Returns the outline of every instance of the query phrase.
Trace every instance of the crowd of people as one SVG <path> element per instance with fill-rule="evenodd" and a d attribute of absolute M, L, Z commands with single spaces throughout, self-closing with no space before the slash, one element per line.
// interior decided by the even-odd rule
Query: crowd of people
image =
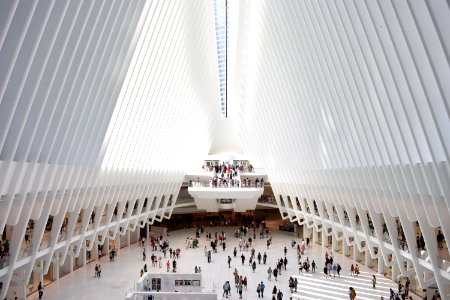
<path fill-rule="evenodd" d="M 284 246 L 281 250 L 280 256 L 273 265 L 268 264 L 268 251 L 257 251 L 256 244 L 261 239 L 266 239 L 267 248 L 273 243 L 272 236 L 269 229 L 263 221 L 259 224 L 252 224 L 248 226 L 241 226 L 234 229 L 234 238 L 230 242 L 225 231 L 210 231 L 204 232 L 204 228 L 200 226 L 195 229 L 195 236 L 187 236 L 185 242 L 187 252 L 204 246 L 204 253 L 208 264 L 213 261 L 215 252 L 222 251 L 226 254 L 226 262 L 229 269 L 233 270 L 230 274 L 230 278 L 223 282 L 223 297 L 228 299 L 234 292 L 241 300 L 244 294 L 248 293 L 247 298 L 254 293 L 254 297 L 263 298 L 266 290 L 271 291 L 271 300 L 282 300 L 284 295 L 281 289 L 276 286 L 286 285 L 291 293 L 296 293 L 300 287 L 298 281 L 299 277 L 290 275 L 297 267 L 300 276 L 306 273 L 316 273 L 317 265 L 315 260 L 306 256 L 310 243 L 309 239 L 292 240 L 290 245 Z M 152 253 L 150 258 L 152 268 L 162 268 L 165 263 L 167 272 L 176 272 L 181 250 L 169 248 L 169 242 L 161 237 L 150 238 L 148 243 L 141 241 L 144 265 L 140 272 L 140 276 L 149 271 L 146 259 L 146 243 L 150 246 Z M 325 251 L 324 255 L 323 276 L 327 278 L 341 278 L 342 267 L 335 259 L 332 252 Z M 267 278 L 258 278 L 254 289 L 248 287 L 249 280 L 245 274 L 241 274 L 236 267 L 236 263 L 243 266 L 248 266 L 251 276 L 256 276 L 256 268 L 267 268 Z M 410 281 L 408 277 L 403 284 L 399 282 L 398 293 L 390 289 L 389 299 L 413 299 L 409 294 Z M 289 267 L 288 254 L 291 250 L 296 252 L 297 263 Z M 357 277 L 360 273 L 358 264 L 352 264 L 349 270 L 350 276 Z M 357 291 L 355 287 L 348 287 L 348 299 L 357 299 Z M 377 279 L 374 274 L 370 279 L 373 289 L 377 289 Z M 95 277 L 101 277 L 101 265 L 95 265 Z M 194 273 L 202 273 L 201 266 L 194 266 Z M 441 299 L 437 292 L 432 299 Z M 169 252 L 170 258 L 166 260 L 166 252 Z M 227 248 L 227 243 L 233 246 Z M 234 282 L 234 289 L 230 283 Z M 204 241 L 207 245 L 201 245 Z"/>

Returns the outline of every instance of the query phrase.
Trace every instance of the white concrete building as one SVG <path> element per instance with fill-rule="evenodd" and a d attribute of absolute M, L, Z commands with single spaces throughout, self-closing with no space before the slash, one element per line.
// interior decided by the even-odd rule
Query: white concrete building
<path fill-rule="evenodd" d="M 176 201 L 186 174 L 197 172 L 210 155 L 247 158 L 269 181 L 283 219 L 301 224 L 317 241 L 337 247 L 356 256 L 363 255 L 366 263 L 375 258 L 379 272 L 391 266 L 393 279 L 400 275 L 415 277 L 421 288 L 437 287 L 443 299 L 450 299 L 450 263 L 447 243 L 450 239 L 450 3 L 444 0 L 198 0 L 111 0 L 105 1 L 1 0 L 0 5 L 0 223 L 2 254 L 0 261 L 1 299 L 14 293 L 25 298 L 46 276 L 52 281 L 86 264 L 92 255 L 137 241 L 139 229 L 171 217 Z M 216 202 L 215 210 L 228 204 Z M 232 202 L 239 209 L 249 209 Z"/>

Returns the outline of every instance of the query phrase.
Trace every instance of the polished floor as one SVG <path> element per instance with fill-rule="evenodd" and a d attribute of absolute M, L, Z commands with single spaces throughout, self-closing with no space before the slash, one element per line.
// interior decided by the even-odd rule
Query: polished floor
<path fill-rule="evenodd" d="M 182 248 L 181 255 L 178 264 L 178 272 L 185 273 L 194 272 L 195 266 L 201 266 L 203 277 L 203 291 L 217 291 L 218 299 L 222 299 L 222 285 L 227 280 L 233 283 L 233 275 L 234 267 L 238 270 L 239 274 L 248 278 L 248 290 L 243 292 L 243 299 L 257 299 L 256 286 L 260 281 L 264 281 L 266 288 L 264 298 L 271 299 L 271 292 L 274 286 L 282 290 L 284 295 L 283 299 L 312 299 L 343 300 L 348 299 L 348 288 L 352 285 L 356 290 L 358 299 L 378 299 L 382 296 L 388 300 L 390 286 L 396 291 L 396 284 L 360 264 L 361 274 L 357 277 L 350 276 L 349 269 L 353 261 L 335 252 L 335 261 L 340 263 L 343 268 L 340 278 L 324 278 L 323 273 L 299 275 L 297 266 L 296 251 L 289 246 L 293 237 L 292 233 L 273 231 L 273 243 L 268 251 L 266 247 L 266 240 L 257 239 L 255 249 L 256 253 L 266 251 L 268 255 L 267 265 L 258 265 L 254 274 L 248 264 L 249 252 L 244 252 L 246 259 L 246 264 L 242 265 L 238 247 L 238 257 L 232 260 L 230 270 L 227 264 L 228 255 L 232 256 L 233 248 L 238 245 L 238 239 L 232 237 L 232 228 L 227 228 L 227 247 L 224 252 L 221 247 L 217 254 L 213 254 L 212 263 L 208 263 L 203 250 L 204 246 L 210 244 L 203 235 L 200 241 L 200 247 L 196 249 L 185 249 L 185 238 L 194 235 L 194 230 L 190 229 L 171 232 L 168 238 L 172 248 Z M 98 299 L 119 300 L 124 299 L 127 292 L 132 290 L 144 263 L 142 259 L 142 247 L 135 244 L 120 250 L 119 254 L 115 261 L 109 262 L 108 257 L 103 257 L 100 262 L 102 269 L 102 278 L 94 278 L 94 269 L 96 261 L 67 275 L 46 287 L 43 299 L 55 300 L 64 299 Z M 273 268 L 277 259 L 284 257 L 283 249 L 286 245 L 288 251 L 287 256 L 288 262 L 287 271 L 283 271 L 277 282 L 267 280 L 267 270 L 269 265 Z M 324 262 L 324 253 L 329 250 L 315 245 L 305 252 L 305 257 L 316 261 L 319 271 Z M 288 278 L 293 275 L 298 277 L 298 289 L 294 296 L 290 294 L 288 286 Z M 147 244 L 147 264 L 150 272 L 165 272 L 164 263 L 162 269 L 151 267 L 149 246 Z M 376 274 L 377 280 L 376 290 L 372 288 L 371 282 L 372 274 Z M 234 288 L 230 299 L 239 299 Z M 222 231 L 220 227 L 206 229 L 205 231 Z M 38 299 L 36 292 L 28 299 Z M 414 294 L 412 299 L 420 299 Z M 156 254 L 162 256 L 161 251 Z"/>

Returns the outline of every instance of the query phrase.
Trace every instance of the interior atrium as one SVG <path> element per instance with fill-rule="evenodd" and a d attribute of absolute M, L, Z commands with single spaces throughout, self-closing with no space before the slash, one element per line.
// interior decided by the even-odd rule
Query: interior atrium
<path fill-rule="evenodd" d="M 240 265 L 241 253 L 248 261 L 252 251 L 267 252 L 269 264 L 274 267 L 280 257 L 290 260 L 276 282 L 285 299 L 350 299 L 353 286 L 359 299 L 389 299 L 391 287 L 403 299 L 450 299 L 450 162 L 450 0 L 0 0 L 0 299 L 49 299 L 173 299 L 223 299 L 223 282 L 235 280 L 233 269 L 248 278 L 249 288 L 243 292 L 244 299 L 257 299 L 256 287 L 263 279 L 269 300 L 275 281 L 268 281 L 266 268 Z M 342 279 L 323 274 L 330 254 L 342 265 Z M 174 250 L 181 249 L 177 274 L 168 257 L 163 241 Z M 143 250 L 149 257 L 157 252 L 160 262 L 143 273 Z M 317 273 L 299 271 L 307 257 L 317 262 Z M 93 279 L 94 271 L 101 262 L 103 277 Z M 288 285 L 289 276 L 299 284 L 294 291 Z M 360 266 L 357 276 L 349 271 L 352 265 Z M 233 283 L 230 299 L 239 299 Z"/>

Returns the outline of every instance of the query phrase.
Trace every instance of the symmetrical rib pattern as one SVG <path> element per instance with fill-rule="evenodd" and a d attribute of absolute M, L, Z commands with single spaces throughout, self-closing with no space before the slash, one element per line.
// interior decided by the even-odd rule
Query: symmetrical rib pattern
<path fill-rule="evenodd" d="M 219 98 L 213 7 L 213 2 L 172 0 L 166 1 L 121 0 L 109 1 L 0 1 L 0 123 L 0 233 L 7 226 L 7 236 L 11 244 L 8 260 L 0 271 L 0 280 L 3 284 L 0 298 L 4 298 L 12 280 L 15 286 L 27 284 L 32 271 L 47 273 L 51 262 L 63 264 L 67 257 L 77 257 L 82 249 L 88 249 L 135 228 L 170 216 L 186 169 L 194 165 L 200 165 L 208 152 L 212 118 L 219 115 L 219 108 L 210 100 Z M 24 252 L 23 238 L 30 218 L 35 221 L 31 245 Z M 50 216 L 52 220 L 51 233 L 44 233 Z M 93 212 L 95 222 L 89 223 Z"/>
<path fill-rule="evenodd" d="M 416 271 L 421 287 L 437 284 L 443 293 L 449 293 L 449 264 L 439 258 L 435 229 L 441 229 L 446 239 L 450 242 L 450 170 L 449 166 L 450 130 L 450 66 L 450 13 L 448 1 L 371 1 L 304 0 L 300 1 L 240 1 L 239 38 L 236 71 L 243 143 L 249 155 L 261 163 L 267 173 L 284 216 L 292 220 L 304 219 L 306 225 L 357 247 L 384 261 L 385 265 L 398 264 L 402 275 Z M 416 220 L 426 242 L 426 252 L 416 250 Z M 403 251 L 397 242 L 399 229 L 404 231 L 410 251 Z M 388 230 L 390 242 L 383 239 L 383 226 Z M 403 262 L 411 262 L 413 269 L 407 270 Z M 312 209 L 317 204 L 317 216 Z"/>

